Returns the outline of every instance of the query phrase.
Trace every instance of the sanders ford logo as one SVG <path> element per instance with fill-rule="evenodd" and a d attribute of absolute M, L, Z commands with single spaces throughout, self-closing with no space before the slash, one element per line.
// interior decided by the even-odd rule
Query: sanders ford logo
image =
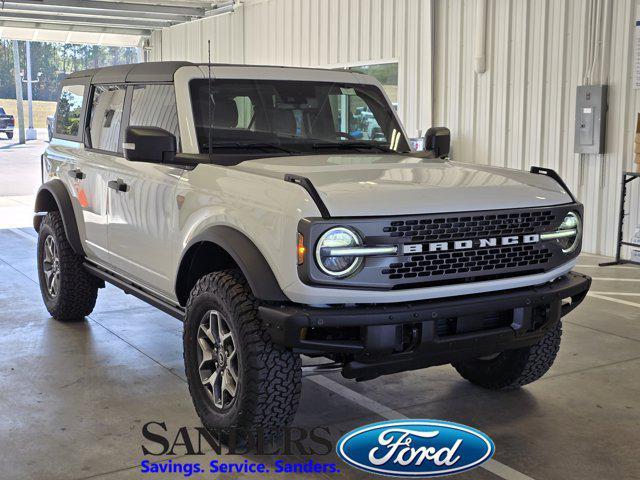
<path fill-rule="evenodd" d="M 395 420 L 372 424 L 353 430 L 342 437 L 338 442 L 336 448 L 338 455 L 348 464 L 366 471 L 384 475 L 414 477 L 432 477 L 457 473 L 477 467 L 492 457 L 494 450 L 494 444 L 488 436 L 477 430 L 467 426 L 450 422 L 431 420 Z"/>

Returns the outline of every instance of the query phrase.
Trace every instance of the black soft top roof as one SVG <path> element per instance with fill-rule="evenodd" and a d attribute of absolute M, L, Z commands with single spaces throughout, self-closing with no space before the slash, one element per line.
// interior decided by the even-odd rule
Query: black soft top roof
<path fill-rule="evenodd" d="M 69 74 L 66 79 L 84 78 L 91 77 L 91 83 L 97 84 L 104 83 L 127 83 L 150 82 L 168 82 L 173 81 L 174 75 L 177 69 L 181 67 L 194 64 L 190 62 L 178 61 L 165 61 L 161 62 L 151 62 L 113 66 L 79 71 Z"/>

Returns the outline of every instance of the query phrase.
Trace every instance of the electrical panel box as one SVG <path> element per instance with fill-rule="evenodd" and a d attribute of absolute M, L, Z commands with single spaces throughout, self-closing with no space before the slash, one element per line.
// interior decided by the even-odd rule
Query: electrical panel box
<path fill-rule="evenodd" d="M 607 111 L 607 85 L 586 85 L 577 87 L 575 130 L 575 153 L 592 154 L 601 154 L 605 153 L 606 115 Z"/>

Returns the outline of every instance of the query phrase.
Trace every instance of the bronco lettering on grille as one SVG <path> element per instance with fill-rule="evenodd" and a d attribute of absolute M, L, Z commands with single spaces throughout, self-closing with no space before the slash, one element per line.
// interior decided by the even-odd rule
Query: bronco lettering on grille
<path fill-rule="evenodd" d="M 408 254 L 421 253 L 424 251 L 433 252 L 437 252 L 453 250 L 466 250 L 476 248 L 485 248 L 494 247 L 499 245 L 503 246 L 523 244 L 532 244 L 540 242 L 540 236 L 537 234 L 527 234 L 529 235 L 483 238 L 468 240 L 462 240 L 438 242 L 433 242 L 421 244 L 407 244 L 403 245 L 403 254 Z"/>

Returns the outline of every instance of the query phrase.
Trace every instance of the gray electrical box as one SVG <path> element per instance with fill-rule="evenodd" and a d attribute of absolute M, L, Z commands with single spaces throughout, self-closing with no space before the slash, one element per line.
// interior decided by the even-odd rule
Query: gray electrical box
<path fill-rule="evenodd" d="M 592 154 L 601 154 L 605 153 L 606 115 L 607 111 L 607 85 L 586 85 L 577 87 L 575 130 L 575 153 Z"/>

